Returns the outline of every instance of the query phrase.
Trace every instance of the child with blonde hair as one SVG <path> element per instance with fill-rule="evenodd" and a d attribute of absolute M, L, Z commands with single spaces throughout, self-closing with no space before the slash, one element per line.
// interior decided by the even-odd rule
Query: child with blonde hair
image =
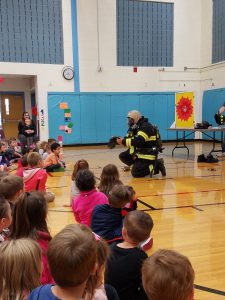
<path fill-rule="evenodd" d="M 144 261 L 142 269 L 142 280 L 144 288 L 149 299 L 154 300 L 194 300 L 194 280 L 195 274 L 189 259 L 185 256 L 176 251 L 172 250 L 161 249 L 157 251 L 150 257 Z"/>
<path fill-rule="evenodd" d="M 96 267 L 96 259 L 97 243 L 94 235 L 87 226 L 79 224 L 72 224 L 67 226 L 53 238 L 49 244 L 47 255 L 50 269 L 56 285 L 49 284 L 38 288 L 33 291 L 28 298 L 29 300 L 44 299 L 54 300 L 61 299 L 71 299 L 75 300 L 82 299 L 85 291 L 86 284 L 90 275 L 95 273 Z"/>
<path fill-rule="evenodd" d="M 8 232 L 7 228 L 11 225 L 12 219 L 12 212 L 8 201 L 4 199 L 0 198 L 0 243 L 4 241 L 7 238 Z"/>
<path fill-rule="evenodd" d="M 83 300 L 119 300 L 119 298 L 115 288 L 110 285 L 106 284 L 104 284 L 104 280 L 105 266 L 109 253 L 109 247 L 107 243 L 103 240 L 101 239 L 97 241 L 97 267 L 95 275 L 91 275 L 87 283 L 85 296 Z"/>
<path fill-rule="evenodd" d="M 42 267 L 41 264 L 41 250 L 39 245 L 34 241 L 30 239 L 19 239 L 17 240 L 6 241 L 0 244 L 0 299 L 7 300 L 11 299 L 14 300 L 23 300 L 27 299 L 27 295 L 35 288 L 40 284 L 40 276 Z"/>
<path fill-rule="evenodd" d="M 51 152 L 51 150 L 50 146 L 47 141 L 44 141 L 40 142 L 38 149 L 39 154 L 41 155 L 43 160 L 45 160 L 47 157 Z"/>
<path fill-rule="evenodd" d="M 71 178 L 72 182 L 71 183 L 71 188 L 70 197 L 71 203 L 72 205 L 72 200 L 79 195 L 80 191 L 79 190 L 76 186 L 75 180 L 77 175 L 78 171 L 86 169 L 89 169 L 89 165 L 87 161 L 83 159 L 79 160 L 75 163 L 73 171 Z"/>

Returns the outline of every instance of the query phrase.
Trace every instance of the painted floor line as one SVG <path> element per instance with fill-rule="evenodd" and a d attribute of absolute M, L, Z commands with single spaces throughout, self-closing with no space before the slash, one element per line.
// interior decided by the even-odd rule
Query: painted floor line
<path fill-rule="evenodd" d="M 218 290 L 216 289 L 210 288 L 203 286 L 195 284 L 194 286 L 195 288 L 196 289 L 211 293 L 219 295 L 225 296 L 225 291 Z"/>

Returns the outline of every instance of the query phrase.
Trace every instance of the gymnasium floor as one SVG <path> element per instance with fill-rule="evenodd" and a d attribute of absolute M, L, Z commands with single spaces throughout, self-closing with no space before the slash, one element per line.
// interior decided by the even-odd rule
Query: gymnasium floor
<path fill-rule="evenodd" d="M 188 256 L 192 263 L 196 273 L 196 279 L 195 300 L 215 300 L 224 299 L 225 293 L 225 171 L 225 157 L 218 153 L 219 162 L 214 164 L 201 163 L 197 165 L 197 156 L 202 153 L 207 154 L 212 144 L 195 142 L 188 145 L 190 152 L 189 160 L 185 149 L 176 149 L 173 159 L 171 153 L 174 145 L 166 143 L 164 152 L 160 157 L 164 158 L 167 171 L 167 177 L 156 176 L 152 179 L 148 178 L 135 179 L 131 177 L 130 173 L 121 171 L 122 164 L 118 158 L 118 154 L 125 149 L 120 147 L 110 150 L 105 146 L 71 147 L 64 147 L 64 156 L 67 163 L 66 172 L 52 173 L 47 182 L 48 190 L 56 193 L 56 199 L 54 203 L 49 204 L 49 211 L 48 222 L 53 236 L 66 225 L 75 222 L 70 208 L 62 206 L 69 203 L 69 199 L 72 169 L 75 162 L 82 158 L 88 160 L 91 170 L 99 177 L 104 166 L 109 163 L 114 163 L 119 168 L 121 179 L 124 184 L 132 185 L 136 191 L 141 201 L 138 205 L 138 209 L 143 210 L 150 214 L 155 222 L 152 234 L 154 239 L 154 245 L 149 254 L 150 255 L 159 248 L 175 249 Z"/>

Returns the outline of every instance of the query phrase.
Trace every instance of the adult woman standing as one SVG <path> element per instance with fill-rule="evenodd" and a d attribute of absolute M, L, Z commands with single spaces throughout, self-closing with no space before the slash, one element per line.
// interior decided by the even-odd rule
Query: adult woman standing
<path fill-rule="evenodd" d="M 19 121 L 18 126 L 18 137 L 23 147 L 27 145 L 27 137 L 31 137 L 32 136 L 34 142 L 38 141 L 37 131 L 36 130 L 36 126 L 33 120 L 29 118 L 31 117 L 30 116 L 28 112 L 23 112 L 21 121 Z M 29 128 L 27 127 L 26 120 L 28 119 L 32 120 L 31 121 Z"/>

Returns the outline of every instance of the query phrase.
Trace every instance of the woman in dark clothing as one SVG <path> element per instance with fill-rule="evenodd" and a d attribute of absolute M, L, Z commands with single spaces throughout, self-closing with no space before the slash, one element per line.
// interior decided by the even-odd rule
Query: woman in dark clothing
<path fill-rule="evenodd" d="M 28 112 L 23 112 L 22 116 L 22 120 L 18 122 L 18 137 L 22 146 L 23 147 L 27 145 L 27 137 L 31 137 L 32 136 L 34 142 L 38 141 L 38 135 L 37 137 L 36 126 L 32 119 L 29 128 L 27 126 L 25 122 L 26 119 L 30 119 L 30 116 Z"/>

